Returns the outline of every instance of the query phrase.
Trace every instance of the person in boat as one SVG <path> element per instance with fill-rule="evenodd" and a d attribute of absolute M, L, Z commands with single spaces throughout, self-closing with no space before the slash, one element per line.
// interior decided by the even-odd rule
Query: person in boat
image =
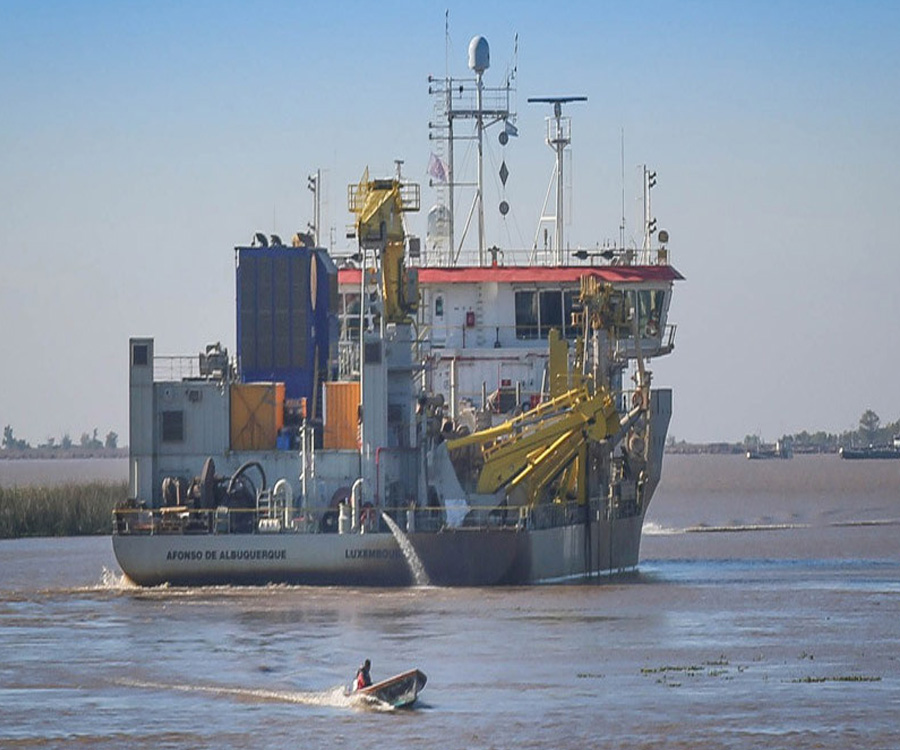
<path fill-rule="evenodd" d="M 359 690 L 370 686 L 372 682 L 370 675 L 370 670 L 371 664 L 369 659 L 366 659 L 363 664 L 358 670 L 356 676 L 356 689 Z"/>

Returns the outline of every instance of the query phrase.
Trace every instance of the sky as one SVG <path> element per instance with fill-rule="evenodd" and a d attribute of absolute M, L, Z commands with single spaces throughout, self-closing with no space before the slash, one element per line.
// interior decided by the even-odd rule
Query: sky
<path fill-rule="evenodd" d="M 626 242 L 640 242 L 640 165 L 658 172 L 652 212 L 670 235 L 671 262 L 682 273 L 669 314 L 678 327 L 674 354 L 652 362 L 654 384 L 675 390 L 670 436 L 691 441 L 739 440 L 751 433 L 770 440 L 805 429 L 838 432 L 856 427 L 863 410 L 873 409 L 885 423 L 900 418 L 900 258 L 897 220 L 900 204 L 900 4 L 892 2 L 571 2 L 553 13 L 544 2 L 217 2 L 67 2 L 0 0 L 0 422 L 34 445 L 62 435 L 114 431 L 126 443 L 128 337 L 154 335 L 158 354 L 195 354 L 215 340 L 234 350 L 234 245 L 248 244 L 255 230 L 289 237 L 313 218 L 307 174 L 323 170 L 323 225 L 337 250 L 345 247 L 346 189 L 368 167 L 373 175 L 390 175 L 401 158 L 405 176 L 423 182 L 423 207 L 434 199 L 427 185 L 430 74 L 466 76 L 467 43 L 480 33 L 492 46 L 486 85 L 500 85 L 515 62 L 519 135 L 504 150 L 489 140 L 488 243 L 531 245 L 554 157 L 544 142 L 546 110 L 525 101 L 533 96 L 580 95 L 589 99 L 567 109 L 573 124 L 570 246 L 587 247 L 618 239 L 625 194 Z M 505 190 L 493 175 L 502 157 L 511 173 Z M 513 209 L 504 220 L 493 209 L 502 194 Z"/>

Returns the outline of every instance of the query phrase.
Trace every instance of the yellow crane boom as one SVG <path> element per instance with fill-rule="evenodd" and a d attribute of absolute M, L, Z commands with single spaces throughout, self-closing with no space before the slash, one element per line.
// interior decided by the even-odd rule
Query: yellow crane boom
<path fill-rule="evenodd" d="M 382 293 L 385 321 L 390 322 L 402 322 L 417 309 L 418 302 L 417 295 L 410 287 L 404 261 L 404 243 L 406 235 L 402 217 L 403 212 L 418 211 L 420 206 L 419 185 L 415 183 L 402 183 L 397 179 L 380 179 L 370 180 L 367 168 L 358 184 L 348 186 L 348 209 L 357 215 L 356 227 L 357 237 L 362 248 L 372 248 L 381 252 L 382 283 Z"/>
<path fill-rule="evenodd" d="M 578 495 L 583 501 L 586 465 L 584 458 L 588 441 L 600 441 L 618 432 L 621 423 L 612 397 L 604 387 L 592 393 L 587 385 L 572 389 L 520 415 L 492 428 L 448 441 L 447 445 L 451 458 L 469 446 L 479 446 L 482 464 L 477 479 L 476 493 L 493 494 L 505 487 L 508 500 L 517 504 L 536 504 L 549 483 L 581 456 L 577 464 Z"/>

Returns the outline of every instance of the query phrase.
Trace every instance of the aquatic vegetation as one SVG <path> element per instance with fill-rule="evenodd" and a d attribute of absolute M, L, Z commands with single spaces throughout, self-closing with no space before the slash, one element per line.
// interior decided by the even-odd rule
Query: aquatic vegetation
<path fill-rule="evenodd" d="M 656 667 L 645 667 L 640 670 L 642 675 L 657 675 L 656 683 L 672 687 L 680 687 L 683 683 L 675 680 L 685 677 L 692 679 L 703 678 L 720 678 L 727 681 L 734 679 L 730 662 L 727 656 L 723 654 L 716 658 L 705 660 L 701 664 L 681 665 L 667 665 Z M 739 664 L 736 668 L 738 673 L 743 673 L 746 667 Z"/>
<path fill-rule="evenodd" d="M 686 666 L 676 666 L 668 665 L 654 668 L 641 668 L 641 674 L 648 674 L 674 672 L 684 672 L 688 673 L 695 672 L 695 673 L 704 671 L 704 667 L 696 665 Z"/>
<path fill-rule="evenodd" d="M 88 483 L 71 483 L 53 486 L 0 487 L 0 538 L 12 538 L 42 536 L 78 536 L 110 534 L 112 511 L 116 503 L 127 495 L 127 482 L 92 482 Z"/>
<path fill-rule="evenodd" d="M 846 675 L 842 676 L 821 676 L 817 677 L 809 676 L 792 680 L 790 682 L 807 684 L 833 682 L 880 682 L 882 678 L 879 676 L 853 675 Z"/>

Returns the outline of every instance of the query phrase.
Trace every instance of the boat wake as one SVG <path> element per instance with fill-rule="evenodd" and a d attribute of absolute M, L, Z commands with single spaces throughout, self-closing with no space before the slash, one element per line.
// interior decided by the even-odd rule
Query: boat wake
<path fill-rule="evenodd" d="M 806 523 L 766 523 L 722 525 L 707 525 L 703 523 L 685 528 L 683 533 L 731 533 L 794 530 L 805 530 L 814 528 L 816 524 Z M 900 519 L 853 519 L 849 520 L 833 522 L 826 525 L 830 527 L 853 527 L 886 526 L 900 525 Z M 680 533 L 676 531 L 649 531 L 645 525 L 644 533 L 656 534 L 671 533 Z"/>
<path fill-rule="evenodd" d="M 392 706 L 374 697 L 346 692 L 342 685 L 323 691 L 272 690 L 257 688 L 243 688 L 207 685 L 169 684 L 135 680 L 117 680 L 116 684 L 135 688 L 157 690 L 168 690 L 189 693 L 195 693 L 235 698 L 251 702 L 283 703 L 336 708 L 360 709 L 380 711 L 394 711 Z"/>
<path fill-rule="evenodd" d="M 40 592 L 48 595 L 69 594 L 86 594 L 109 593 L 133 591 L 141 588 L 120 571 L 115 571 L 103 566 L 99 579 L 94 583 L 84 584 L 68 587 L 44 589 Z"/>
<path fill-rule="evenodd" d="M 129 579 L 123 572 L 111 570 L 104 565 L 101 576 L 98 588 L 106 590 L 122 590 L 139 588 L 138 586 Z"/>
<path fill-rule="evenodd" d="M 684 528 L 677 528 L 664 526 L 656 522 L 651 521 L 644 524 L 642 533 L 647 536 L 667 536 L 691 533 L 740 533 L 812 529 L 816 525 L 809 523 L 754 523 L 712 524 L 700 523 Z M 882 519 L 853 519 L 828 523 L 828 527 L 845 527 L 900 526 L 900 518 L 884 518 Z"/>
<path fill-rule="evenodd" d="M 876 526 L 887 526 L 900 525 L 900 519 L 896 518 L 892 519 L 888 518 L 886 519 L 858 520 L 853 520 L 834 522 L 828 525 L 836 527 L 853 527 Z"/>
<path fill-rule="evenodd" d="M 679 535 L 684 533 L 686 529 L 681 529 L 663 526 L 658 523 L 650 521 L 651 522 L 645 522 L 642 528 L 642 532 L 644 535 L 655 536 Z"/>
<path fill-rule="evenodd" d="M 685 529 L 685 533 L 732 533 L 766 531 L 775 531 L 805 529 L 811 528 L 811 524 L 783 523 L 775 524 L 750 524 L 718 525 L 714 526 L 699 524 L 701 525 L 692 526 Z"/>

